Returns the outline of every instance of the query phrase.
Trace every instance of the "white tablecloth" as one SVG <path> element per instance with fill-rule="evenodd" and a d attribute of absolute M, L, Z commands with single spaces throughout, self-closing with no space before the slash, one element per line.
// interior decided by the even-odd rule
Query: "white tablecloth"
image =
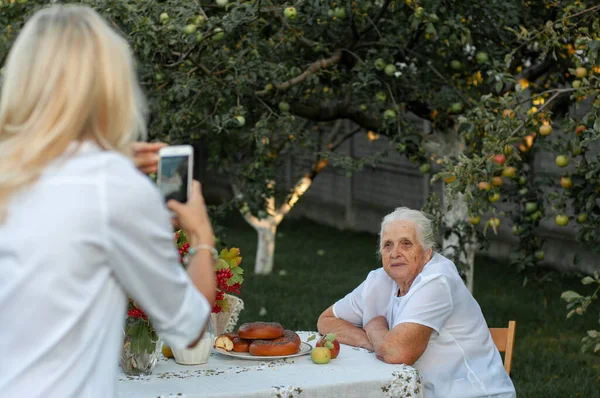
<path fill-rule="evenodd" d="M 404 365 L 391 365 L 378 360 L 373 353 L 363 349 L 342 345 L 339 356 L 327 364 L 319 365 L 313 363 L 310 354 L 295 358 L 270 361 L 241 360 L 213 352 L 207 364 L 194 366 L 177 365 L 173 359 L 161 358 L 151 376 L 127 376 L 120 372 L 117 391 L 120 398 L 162 398 L 237 397 L 260 398 L 272 397 L 329 398 L 335 397 L 354 398 L 396 397 L 409 398 L 422 398 L 424 393 L 420 376 L 414 368 Z M 303 342 L 316 332 L 298 332 Z M 314 346 L 316 339 L 308 343 Z"/>

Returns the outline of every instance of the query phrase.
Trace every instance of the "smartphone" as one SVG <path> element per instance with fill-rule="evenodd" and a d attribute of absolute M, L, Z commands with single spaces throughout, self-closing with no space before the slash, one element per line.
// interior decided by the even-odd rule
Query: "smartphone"
<path fill-rule="evenodd" d="M 163 195 L 165 202 L 173 199 L 185 204 L 190 196 L 192 186 L 194 161 L 193 154 L 193 147 L 189 145 L 165 146 L 159 150 L 159 162 L 157 174 L 157 184 L 159 189 Z"/>

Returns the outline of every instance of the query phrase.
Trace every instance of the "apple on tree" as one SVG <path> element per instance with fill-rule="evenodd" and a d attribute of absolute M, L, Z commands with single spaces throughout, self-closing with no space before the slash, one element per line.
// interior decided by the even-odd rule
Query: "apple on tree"
<path fill-rule="evenodd" d="M 287 7 L 284 11 L 284 16 L 288 19 L 293 20 L 295 19 L 297 15 L 297 11 L 295 7 L 289 6 L 291 7 Z"/>
<path fill-rule="evenodd" d="M 330 350 L 331 354 L 331 359 L 335 359 L 339 355 L 340 349 L 340 344 L 336 338 L 336 334 L 331 333 L 321 337 L 317 342 L 315 346 L 318 347 L 324 347 Z"/>

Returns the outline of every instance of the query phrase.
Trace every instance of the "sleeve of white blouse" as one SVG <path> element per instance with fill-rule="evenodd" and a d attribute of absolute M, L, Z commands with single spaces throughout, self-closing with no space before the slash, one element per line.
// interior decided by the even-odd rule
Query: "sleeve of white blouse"
<path fill-rule="evenodd" d="M 110 265 L 117 279 L 127 293 L 131 297 L 146 311 L 158 333 L 165 342 L 175 348 L 183 348 L 198 338 L 211 312 L 211 306 L 206 299 L 195 287 L 180 263 L 177 251 L 173 241 L 173 231 L 170 220 L 170 216 L 159 191 L 151 180 L 136 170 L 130 162 L 115 156 L 111 161 L 104 183 L 103 202 L 106 219 L 106 234 L 108 241 Z"/>
<path fill-rule="evenodd" d="M 363 289 L 366 282 L 364 280 L 361 284 L 343 298 L 334 303 L 333 308 L 333 312 L 336 317 L 351 323 L 356 326 L 362 327 L 364 302 L 363 295 Z"/>
<path fill-rule="evenodd" d="M 407 298 L 407 302 L 402 311 L 397 318 L 393 327 L 401 323 L 417 323 L 431 328 L 439 333 L 446 321 L 452 313 L 453 305 L 451 290 L 445 277 L 440 275 L 420 283 L 415 291 L 410 294 Z"/>

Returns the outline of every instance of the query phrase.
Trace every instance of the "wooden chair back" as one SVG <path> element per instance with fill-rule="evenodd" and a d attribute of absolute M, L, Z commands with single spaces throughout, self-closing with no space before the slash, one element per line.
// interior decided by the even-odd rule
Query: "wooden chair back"
<path fill-rule="evenodd" d="M 516 325 L 516 321 L 510 320 L 507 328 L 490 328 L 490 332 L 493 340 L 499 352 L 505 352 L 504 366 L 508 374 L 510 375 L 510 373 L 512 362 L 514 344 Z"/>

